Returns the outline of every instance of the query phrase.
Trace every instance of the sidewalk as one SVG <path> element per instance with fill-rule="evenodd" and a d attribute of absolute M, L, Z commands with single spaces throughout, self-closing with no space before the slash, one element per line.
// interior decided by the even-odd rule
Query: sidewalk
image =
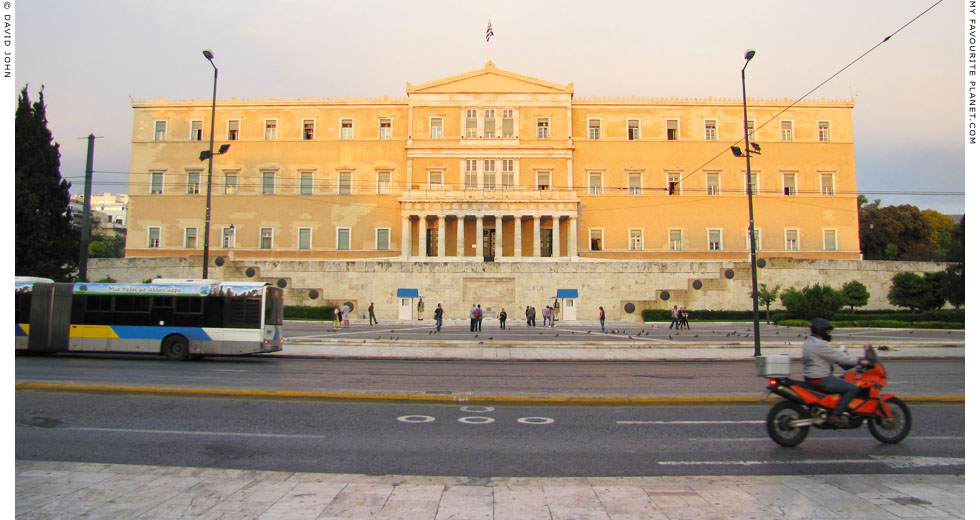
<path fill-rule="evenodd" d="M 377 519 L 436 520 L 490 519 L 507 520 L 540 519 L 676 520 L 817 518 L 854 519 L 965 518 L 965 478 L 961 475 L 861 475 L 525 478 L 505 477 L 485 478 L 301 473 L 56 462 L 17 461 L 16 466 L 16 517 L 23 520 L 64 518 L 161 520 L 178 518 L 291 520 L 314 519 Z"/>

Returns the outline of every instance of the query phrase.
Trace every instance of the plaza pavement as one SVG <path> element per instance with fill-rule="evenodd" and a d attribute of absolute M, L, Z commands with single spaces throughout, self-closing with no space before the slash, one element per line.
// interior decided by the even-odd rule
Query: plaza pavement
<path fill-rule="evenodd" d="M 886 474 L 882 475 L 734 476 L 526 478 L 515 476 L 485 478 L 390 475 L 330 474 L 17 460 L 15 470 L 16 518 L 25 520 L 74 518 L 97 519 L 366 519 L 450 520 L 477 519 L 517 520 L 536 519 L 678 520 L 683 519 L 876 519 L 967 518 L 965 475 Z M 751 360 L 751 340 L 719 347 L 705 343 L 581 344 L 488 345 L 470 341 L 466 346 L 433 345 L 432 341 L 389 341 L 345 340 L 310 337 L 288 341 L 278 355 L 300 357 L 410 359 L 595 361 L 600 360 Z M 963 341 L 943 344 L 907 341 L 890 343 L 889 357 L 915 358 L 964 357 Z M 792 345 L 763 345 L 765 354 L 784 353 L 798 358 L 799 342 Z M 615 322 L 606 327 L 617 330 Z"/>

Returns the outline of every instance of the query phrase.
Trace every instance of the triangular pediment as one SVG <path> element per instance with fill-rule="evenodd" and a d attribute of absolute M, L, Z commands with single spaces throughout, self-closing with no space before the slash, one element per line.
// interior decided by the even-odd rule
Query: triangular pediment
<path fill-rule="evenodd" d="M 562 93 L 569 94 L 573 93 L 573 83 L 562 85 L 506 71 L 496 68 L 493 62 L 487 62 L 484 68 L 454 76 L 418 85 L 407 84 L 406 90 L 409 95 L 416 93 Z"/>

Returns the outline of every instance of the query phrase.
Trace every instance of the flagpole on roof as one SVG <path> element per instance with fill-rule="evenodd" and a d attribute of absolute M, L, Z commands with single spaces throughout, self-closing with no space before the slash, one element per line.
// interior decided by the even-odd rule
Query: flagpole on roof
<path fill-rule="evenodd" d="M 486 39 L 488 47 L 488 61 L 492 61 L 490 40 L 494 33 L 493 32 L 491 22 L 488 16 L 488 23 L 486 33 Z"/>

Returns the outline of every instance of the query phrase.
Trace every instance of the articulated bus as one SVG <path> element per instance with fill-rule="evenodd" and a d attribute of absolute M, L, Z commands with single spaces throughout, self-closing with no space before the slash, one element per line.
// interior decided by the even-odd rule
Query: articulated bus
<path fill-rule="evenodd" d="M 199 280 L 157 279 L 148 284 L 122 283 L 54 283 L 51 279 L 15 277 L 15 349 L 31 354 L 70 352 L 146 353 L 161 354 L 173 361 L 209 355 L 235 355 L 282 351 L 283 297 L 281 289 L 266 283 Z"/>

